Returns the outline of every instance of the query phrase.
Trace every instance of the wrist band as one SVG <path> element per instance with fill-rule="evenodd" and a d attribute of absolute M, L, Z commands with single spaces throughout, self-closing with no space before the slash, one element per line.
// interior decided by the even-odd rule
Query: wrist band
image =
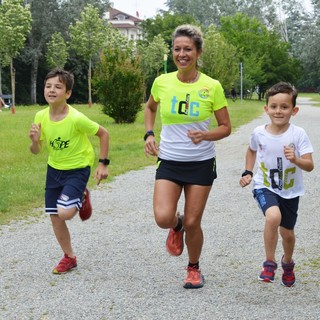
<path fill-rule="evenodd" d="M 245 170 L 242 174 L 241 176 L 243 177 L 247 175 L 251 175 L 249 176 L 253 177 L 253 172 L 249 170 Z"/>
<path fill-rule="evenodd" d="M 144 136 L 144 140 L 145 142 L 148 137 L 149 136 L 151 135 L 154 136 L 154 132 L 151 130 L 149 130 L 149 132 L 148 130 Z"/>

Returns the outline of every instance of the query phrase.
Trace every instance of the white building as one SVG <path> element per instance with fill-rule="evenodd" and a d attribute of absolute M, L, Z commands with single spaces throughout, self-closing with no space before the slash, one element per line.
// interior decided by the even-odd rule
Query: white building
<path fill-rule="evenodd" d="M 133 16 L 123 12 L 114 8 L 110 8 L 108 12 L 105 14 L 105 18 L 113 27 L 117 29 L 125 36 L 130 40 L 136 41 L 142 39 L 142 29 L 140 25 L 143 20 L 138 17 L 138 11 L 136 17 Z"/>

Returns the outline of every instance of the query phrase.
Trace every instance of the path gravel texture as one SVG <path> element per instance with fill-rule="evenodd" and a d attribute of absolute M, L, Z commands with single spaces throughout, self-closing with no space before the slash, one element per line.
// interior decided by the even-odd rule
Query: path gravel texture
<path fill-rule="evenodd" d="M 23 319 L 59 320 L 70 319 L 144 319 L 149 320 L 174 319 L 300 319 L 320 319 L 320 223 L 318 206 L 319 202 L 319 136 L 320 108 L 313 107 L 307 99 L 300 98 L 298 102 L 301 107 L 300 111 L 291 121 L 305 128 L 314 146 L 315 170 L 304 174 L 306 194 L 301 199 L 296 232 L 297 237 L 295 254 L 297 285 L 291 289 L 280 285 L 281 271 L 279 267 L 274 284 L 261 283 L 257 280 L 264 259 L 263 236 L 264 219 L 251 194 L 251 186 L 243 189 L 239 186 L 239 178 L 244 168 L 244 156 L 252 128 L 269 121 L 265 114 L 244 126 L 227 138 L 217 143 L 218 178 L 215 182 L 204 214 L 203 223 L 205 242 L 201 259 L 201 267 L 206 280 L 205 287 L 197 290 L 186 290 L 182 286 L 188 260 L 186 251 L 179 257 L 170 257 L 165 250 L 166 230 L 159 229 L 153 220 L 152 201 L 155 167 L 151 166 L 142 170 L 129 172 L 91 192 L 94 211 L 92 218 L 84 223 L 77 216 L 69 224 L 78 261 L 78 269 L 64 275 L 53 275 L 51 271 L 62 255 L 54 237 L 49 218 L 43 215 L 39 219 L 38 214 L 42 209 L 35 209 L 29 221 L 22 221 L 0 227 L 0 320 Z M 282 254 L 280 238 L 276 256 L 280 261 Z M 183 210 L 183 200 L 179 208 Z"/>

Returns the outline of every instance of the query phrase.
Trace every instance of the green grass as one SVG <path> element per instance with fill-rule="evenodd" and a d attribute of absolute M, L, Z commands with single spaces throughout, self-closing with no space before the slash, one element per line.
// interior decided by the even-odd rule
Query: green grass
<path fill-rule="evenodd" d="M 299 92 L 299 98 L 300 96 L 303 97 L 307 97 L 312 99 L 312 101 L 318 102 L 318 106 L 320 106 L 320 94 L 314 93 L 302 93 L 300 94 Z"/>
<path fill-rule="evenodd" d="M 29 150 L 30 140 L 28 135 L 35 113 L 43 107 L 37 106 L 16 106 L 16 113 L 12 114 L 10 110 L 6 110 L 0 113 L 0 149 L 1 153 L 0 170 L 0 224 L 5 224 L 17 219 L 24 219 L 30 216 L 30 210 L 34 208 L 42 208 L 44 204 L 44 190 L 47 154 L 43 152 L 38 155 L 33 155 Z M 143 150 L 144 145 L 143 136 L 145 132 L 143 117 L 143 111 L 140 112 L 135 123 L 119 125 L 114 123 L 112 119 L 102 113 L 100 105 L 94 105 L 91 109 L 86 105 L 73 105 L 79 110 L 95 121 L 108 129 L 110 136 L 110 148 L 109 157 L 111 161 L 109 168 L 110 177 L 104 183 L 110 182 L 115 177 L 131 170 L 136 170 L 155 163 L 155 158 L 145 156 Z M 234 132 L 240 126 L 262 114 L 263 110 L 263 102 L 255 101 L 229 101 L 229 111 Z M 99 140 L 96 136 L 91 138 L 97 156 L 99 148 Z M 159 115 L 154 130 L 158 139 L 161 126 Z M 89 187 L 95 188 L 95 181 L 90 177 Z"/>

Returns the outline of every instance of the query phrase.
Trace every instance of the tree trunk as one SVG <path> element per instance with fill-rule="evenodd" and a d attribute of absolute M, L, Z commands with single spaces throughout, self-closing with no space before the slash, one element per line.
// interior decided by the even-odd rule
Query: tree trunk
<path fill-rule="evenodd" d="M 30 90 L 31 90 L 30 94 L 31 98 L 31 104 L 37 104 L 37 84 L 38 66 L 39 62 L 37 58 L 35 58 L 32 63 L 31 66 L 31 86 Z"/>
<path fill-rule="evenodd" d="M 91 68 L 92 64 L 91 59 L 90 57 L 89 62 L 88 79 L 88 91 L 89 97 L 88 101 L 90 109 L 92 107 L 92 103 L 91 86 L 91 79 L 92 75 Z"/>
<path fill-rule="evenodd" d="M 13 58 L 11 58 L 10 66 L 11 82 L 12 105 L 12 106 L 11 110 L 14 115 L 15 113 L 15 70 L 13 64 Z"/>

